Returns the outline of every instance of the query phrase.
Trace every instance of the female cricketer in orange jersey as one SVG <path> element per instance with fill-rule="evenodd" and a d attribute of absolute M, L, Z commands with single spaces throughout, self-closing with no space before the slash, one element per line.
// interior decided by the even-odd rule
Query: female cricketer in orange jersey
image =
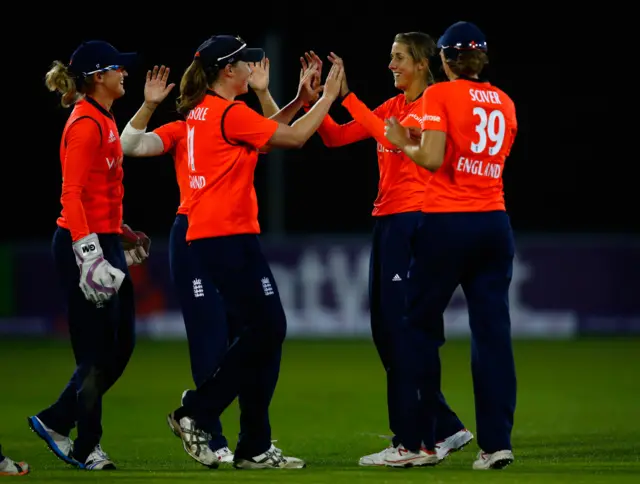
<path fill-rule="evenodd" d="M 504 201 L 502 173 L 517 132 L 517 124 L 514 104 L 507 94 L 479 77 L 487 60 L 485 35 L 474 24 L 459 21 L 447 29 L 437 44 L 449 81 L 429 87 L 423 97 L 423 130 L 420 142 L 413 141 L 396 119 L 387 120 L 386 137 L 419 165 L 433 172 L 426 189 L 422 210 L 424 214 L 414 242 L 414 257 L 411 263 L 408 281 L 407 312 L 401 328 L 408 359 L 397 361 L 402 381 L 402 411 L 412 415 L 426 414 L 424 427 L 405 427 L 398 432 L 399 440 L 410 456 L 420 452 L 420 442 L 429 450 L 435 449 L 434 425 L 437 413 L 441 374 L 439 348 L 444 342 L 442 314 L 457 286 L 461 284 L 467 300 L 472 341 L 472 363 L 478 443 L 481 450 L 473 465 L 474 469 L 502 468 L 513 461 L 511 438 L 516 400 L 516 376 L 511 342 L 508 297 L 514 253 L 514 240 Z"/>
<path fill-rule="evenodd" d="M 306 464 L 300 459 L 283 456 L 281 450 L 272 445 L 269 408 L 279 375 L 282 345 L 286 332 L 286 319 L 275 280 L 260 246 L 257 202 L 253 180 L 259 149 L 271 147 L 296 148 L 302 146 L 317 129 L 339 92 L 342 69 L 335 65 L 328 76 L 322 96 L 311 110 L 290 126 L 262 116 L 234 98 L 247 92 L 250 69 L 248 62 L 257 62 L 264 57 L 263 49 L 249 49 L 241 39 L 220 34 L 206 40 L 198 49 L 192 62 L 181 79 L 178 110 L 187 116 L 188 163 L 192 190 L 189 206 L 187 240 L 199 263 L 192 284 L 194 304 L 203 303 L 218 290 L 230 319 L 238 326 L 237 336 L 213 374 L 194 392 L 187 394 L 182 406 L 169 414 L 168 422 L 174 433 L 182 439 L 185 451 L 195 458 L 207 444 L 206 434 L 200 431 L 201 421 L 209 416 L 219 416 L 238 396 L 240 409 L 240 434 L 234 457 L 234 466 L 242 468 L 301 468 Z M 296 112 L 303 106 L 301 100 L 294 103 Z M 195 430 L 190 422 L 191 418 L 196 424 Z M 314 68 L 307 75 L 315 75 Z"/>
<path fill-rule="evenodd" d="M 100 444 L 102 433 L 102 397 L 124 371 L 134 348 L 134 294 L 121 239 L 123 186 L 122 153 L 117 127 L 110 109 L 114 101 L 124 95 L 124 80 L 136 54 L 120 54 L 112 45 L 102 41 L 92 41 L 81 44 L 75 51 L 68 66 L 56 61 L 45 78 L 49 90 L 61 92 L 63 106 L 75 106 L 63 130 L 60 148 L 62 171 L 62 212 L 53 238 L 52 252 L 66 299 L 70 337 L 77 367 L 67 386 L 54 404 L 28 419 L 31 427 L 63 461 L 88 470 L 115 469 L 114 464 L 102 450 Z M 73 443 L 69 436 L 71 431 L 77 424 L 77 437 Z"/>
<path fill-rule="evenodd" d="M 193 305 L 194 300 L 192 263 L 186 239 L 188 223 L 188 202 L 191 189 L 189 185 L 189 169 L 187 165 L 186 123 L 183 119 L 167 123 L 150 132 L 146 132 L 147 126 L 158 105 L 165 99 L 175 85 L 167 84 L 169 68 L 155 66 L 153 70 L 148 72 L 144 90 L 145 102 L 123 130 L 121 137 L 124 155 L 134 157 L 147 157 L 170 153 L 173 158 L 180 195 L 180 204 L 169 236 L 169 264 L 171 276 L 180 303 L 188 340 L 193 381 L 198 386 L 216 369 L 230 342 L 234 339 L 233 329 L 228 326 L 222 300 L 215 291 L 204 300 Z M 199 462 L 210 467 L 222 463 L 233 463 L 233 454 L 223 433 L 220 418 L 215 417 L 199 422 L 201 430 L 209 434 L 209 449 L 205 449 L 196 457 Z M 251 70 L 249 85 L 257 95 L 264 116 L 280 119 L 286 110 L 280 110 L 269 92 L 269 60 L 265 57 L 262 61 L 250 64 Z M 301 81 L 299 88 L 299 96 L 304 102 L 316 92 L 307 91 Z M 288 121 L 293 117 L 294 111 L 290 110 Z M 183 398 L 187 395 L 185 390 Z"/>
<path fill-rule="evenodd" d="M 396 365 L 392 365 L 392 357 L 404 358 L 403 349 L 396 347 L 399 322 L 404 312 L 407 274 L 411 256 L 411 241 L 422 217 L 421 209 L 426 185 L 430 173 L 414 163 L 385 138 L 385 118 L 396 116 L 402 125 L 420 131 L 422 121 L 422 95 L 432 79 L 428 60 L 436 53 L 436 44 L 430 36 L 421 32 L 397 33 L 392 44 L 389 68 L 393 74 L 394 84 L 402 93 L 386 101 L 372 111 L 350 91 L 346 81 L 346 69 L 341 88 L 342 103 L 354 120 L 340 126 L 328 115 L 317 130 L 327 147 L 337 147 L 371 138 L 377 140 L 377 153 L 380 177 L 378 194 L 373 209 L 374 225 L 369 277 L 369 294 L 372 336 L 387 375 L 387 392 L 389 427 L 394 434 L 399 426 L 413 424 L 397 405 L 396 400 L 400 394 L 397 390 Z M 469 443 L 473 437 L 448 405 L 440 392 L 436 429 L 437 453 L 440 460 Z M 397 450 L 397 437 L 393 437 L 394 445 L 379 452 L 361 457 L 358 463 L 363 466 L 381 466 Z M 332 53 L 329 57 L 330 62 L 343 63 L 342 59 Z M 320 59 L 311 54 L 307 61 L 319 63 Z"/>

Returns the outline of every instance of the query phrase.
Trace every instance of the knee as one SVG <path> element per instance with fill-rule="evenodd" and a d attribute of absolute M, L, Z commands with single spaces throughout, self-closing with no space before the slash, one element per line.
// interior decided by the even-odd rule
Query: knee
<path fill-rule="evenodd" d="M 95 407 L 101 394 L 101 390 L 103 383 L 103 371 L 96 366 L 93 365 L 88 368 L 79 384 L 79 390 L 78 392 L 80 396 L 79 400 L 84 407 L 88 409 Z"/>

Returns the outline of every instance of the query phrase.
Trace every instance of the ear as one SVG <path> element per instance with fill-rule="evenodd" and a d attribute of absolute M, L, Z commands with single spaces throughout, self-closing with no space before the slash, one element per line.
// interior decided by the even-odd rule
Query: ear
<path fill-rule="evenodd" d="M 231 64 L 227 64 L 224 69 L 224 71 L 225 75 L 230 76 L 234 75 L 233 74 L 233 65 Z"/>

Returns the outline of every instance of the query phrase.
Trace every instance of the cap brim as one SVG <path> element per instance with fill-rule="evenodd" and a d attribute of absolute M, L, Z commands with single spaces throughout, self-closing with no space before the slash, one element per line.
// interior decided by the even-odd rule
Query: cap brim
<path fill-rule="evenodd" d="M 259 48 L 247 48 L 241 51 L 241 59 L 246 62 L 259 62 L 263 59 L 265 54 L 263 49 Z"/>
<path fill-rule="evenodd" d="M 133 52 L 131 53 L 120 53 L 118 56 L 118 64 L 126 68 L 130 68 L 134 66 L 136 62 L 138 56 L 137 53 Z"/>

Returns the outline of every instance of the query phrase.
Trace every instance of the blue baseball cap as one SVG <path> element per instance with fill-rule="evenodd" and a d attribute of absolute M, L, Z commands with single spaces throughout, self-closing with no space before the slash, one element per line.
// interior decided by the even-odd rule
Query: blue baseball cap
<path fill-rule="evenodd" d="M 260 62 L 264 57 L 264 51 L 260 48 L 248 48 L 246 42 L 237 36 L 227 35 L 214 35 L 201 44 L 197 50 L 195 57 L 200 59 L 204 66 L 209 67 L 221 67 L 239 60 L 247 62 Z"/>
<path fill-rule="evenodd" d="M 137 57 L 137 53 L 121 53 L 110 44 L 104 41 L 96 40 L 84 42 L 73 52 L 68 68 L 76 77 L 86 77 L 96 73 L 103 72 L 120 68 L 130 68 L 134 63 Z"/>
<path fill-rule="evenodd" d="M 470 50 L 477 49 L 486 52 L 487 46 L 486 37 L 476 25 L 470 22 L 459 21 L 447 28 L 444 33 L 439 39 L 437 43 L 437 48 L 444 49 L 446 58 L 453 58 L 457 57 L 458 52 L 462 50 Z"/>

